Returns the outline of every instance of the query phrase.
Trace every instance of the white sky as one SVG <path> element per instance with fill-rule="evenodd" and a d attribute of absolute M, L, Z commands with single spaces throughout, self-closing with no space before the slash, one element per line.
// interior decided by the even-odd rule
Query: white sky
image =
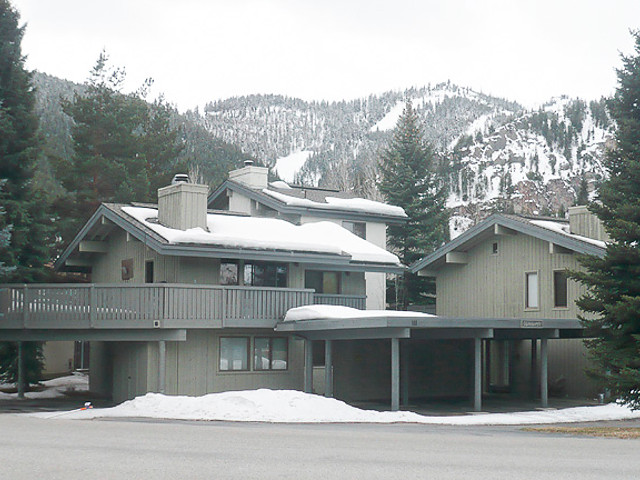
<path fill-rule="evenodd" d="M 562 94 L 590 99 L 611 94 L 616 86 L 615 68 L 620 67 L 619 53 L 633 53 L 633 43 L 629 28 L 640 29 L 640 0 L 296 0 L 11 0 L 28 27 L 22 44 L 28 67 L 77 82 L 85 80 L 100 51 L 105 47 L 114 65 L 126 67 L 132 90 L 147 77 L 155 78 L 155 89 L 182 110 L 204 105 L 207 101 L 255 93 L 275 93 L 307 99 L 339 100 L 361 97 L 374 93 L 449 80 L 461 86 L 532 105 Z"/>

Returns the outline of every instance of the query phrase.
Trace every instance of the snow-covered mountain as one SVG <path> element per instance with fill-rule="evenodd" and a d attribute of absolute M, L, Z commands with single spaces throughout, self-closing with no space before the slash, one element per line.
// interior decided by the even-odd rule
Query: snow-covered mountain
<path fill-rule="evenodd" d="M 227 170 L 248 155 L 269 166 L 284 180 L 349 190 L 373 199 L 381 199 L 376 187 L 380 152 L 388 143 L 407 99 L 411 101 L 423 124 L 425 137 L 437 152 L 438 173 L 449 188 L 448 204 L 462 226 L 498 210 L 530 214 L 558 214 L 575 203 L 578 193 L 593 192 L 604 175 L 602 161 L 606 147 L 612 140 L 612 125 L 602 100 L 587 102 L 566 97 L 554 99 L 538 108 L 529 110 L 516 103 L 447 83 L 384 93 L 350 101 L 332 102 L 311 102 L 275 95 L 236 97 L 209 103 L 202 114 L 192 111 L 176 117 L 175 122 L 182 129 L 185 148 L 179 161 L 197 169 L 205 182 L 215 184 L 225 177 Z M 35 77 L 42 134 L 52 155 L 62 158 L 72 155 L 71 121 L 62 111 L 60 100 L 82 92 L 83 86 L 38 73 Z"/>
<path fill-rule="evenodd" d="M 574 203 L 581 185 L 592 192 L 603 175 L 601 162 L 606 144 L 612 138 L 611 125 L 602 100 L 589 102 L 564 97 L 553 100 L 535 110 L 527 110 L 518 104 L 447 83 L 386 93 L 348 102 L 309 102 L 285 97 L 260 95 L 233 98 L 208 104 L 205 110 L 205 124 L 213 134 L 237 145 L 274 169 L 285 180 L 350 189 L 375 197 L 377 193 L 374 186 L 380 149 L 386 145 L 408 98 L 422 119 L 426 138 L 436 150 L 441 161 L 439 172 L 448 183 L 450 191 L 449 206 L 463 216 L 477 219 L 496 209 L 526 213 L 558 214 Z"/>

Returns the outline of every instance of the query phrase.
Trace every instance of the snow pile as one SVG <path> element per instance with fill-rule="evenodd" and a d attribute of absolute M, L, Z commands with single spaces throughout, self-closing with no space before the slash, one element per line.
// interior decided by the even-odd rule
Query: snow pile
<path fill-rule="evenodd" d="M 371 200 L 360 198 L 355 198 L 347 199 L 332 197 L 326 197 L 326 203 L 317 202 L 307 199 L 294 197 L 267 189 L 263 189 L 262 192 L 290 206 L 328 210 L 354 211 L 366 213 L 392 216 L 405 218 L 407 216 L 403 208 Z"/>
<path fill-rule="evenodd" d="M 137 207 L 122 207 L 123 211 L 160 235 L 170 243 L 203 244 L 219 246 L 225 248 L 243 248 L 261 250 L 285 250 L 350 256 L 352 261 L 399 264 L 398 257 L 353 234 L 339 225 L 331 222 L 316 222 L 298 226 L 280 219 L 208 214 L 207 219 L 208 231 L 198 228 L 183 230 L 169 228 L 148 220 L 157 218 L 158 214 L 157 209 Z"/>
<path fill-rule="evenodd" d="M 274 169 L 277 172 L 278 176 L 287 182 L 293 182 L 295 175 L 303 166 L 313 152 L 309 150 L 304 150 L 292 153 L 287 156 L 279 158 L 276 161 Z"/>
<path fill-rule="evenodd" d="M 130 417 L 188 420 L 205 420 L 286 423 L 406 423 L 460 425 L 502 425 L 539 424 L 627 419 L 640 418 L 640 412 L 634 412 L 625 407 L 614 404 L 590 407 L 581 407 L 558 410 L 533 411 L 513 413 L 450 416 L 425 416 L 410 412 L 382 412 L 358 409 L 340 401 L 297 391 L 260 389 L 256 390 L 216 393 L 198 397 L 172 396 L 150 393 L 123 403 L 113 408 L 72 411 L 64 414 L 38 413 L 29 415 L 46 418 L 81 419 Z"/>
<path fill-rule="evenodd" d="M 359 318 L 384 318 L 391 317 L 414 318 L 433 318 L 434 315 L 418 312 L 387 310 L 360 310 L 349 307 L 318 304 L 293 308 L 288 310 L 283 321 L 294 321 L 320 319 L 336 319 Z"/>
<path fill-rule="evenodd" d="M 74 391 L 88 391 L 89 385 L 89 380 L 86 374 L 74 371 L 72 375 L 61 377 L 39 383 L 45 388 L 39 391 L 26 392 L 25 397 L 29 399 L 47 399 L 65 397 L 65 392 Z M 17 393 L 6 393 L 0 392 L 0 400 L 7 399 L 17 399 Z"/>

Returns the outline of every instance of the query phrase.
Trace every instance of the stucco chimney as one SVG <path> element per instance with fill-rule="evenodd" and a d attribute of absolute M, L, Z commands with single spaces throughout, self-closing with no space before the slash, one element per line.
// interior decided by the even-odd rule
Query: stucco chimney
<path fill-rule="evenodd" d="M 207 206 L 208 186 L 204 185 L 182 182 L 180 182 L 158 189 L 158 219 L 159 223 L 166 227 L 183 230 L 199 227 L 206 230 L 207 226 Z"/>
<path fill-rule="evenodd" d="M 586 206 L 575 206 L 568 209 L 570 233 L 593 239 L 604 241 L 608 241 L 609 237 L 604 228 L 602 223 L 598 217 L 588 210 Z"/>
<path fill-rule="evenodd" d="M 254 166 L 252 160 L 247 160 L 243 168 L 229 172 L 229 179 L 243 184 L 253 189 L 263 189 L 268 187 L 268 168 L 262 167 Z"/>

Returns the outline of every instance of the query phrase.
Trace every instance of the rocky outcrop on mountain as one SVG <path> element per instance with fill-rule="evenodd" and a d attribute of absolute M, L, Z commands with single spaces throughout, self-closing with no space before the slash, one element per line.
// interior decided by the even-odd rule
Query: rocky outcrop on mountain
<path fill-rule="evenodd" d="M 422 120 L 426 139 L 437 152 L 438 172 L 449 190 L 448 204 L 454 215 L 477 220 L 495 211 L 553 215 L 560 215 L 575 202 L 579 194 L 593 194 L 604 175 L 602 160 L 607 146 L 612 140 L 612 126 L 603 100 L 587 102 L 566 97 L 555 99 L 533 110 L 527 110 L 519 104 L 446 83 L 383 93 L 356 100 L 336 102 L 311 102 L 275 95 L 236 97 L 209 103 L 202 114 L 195 111 L 175 115 L 175 122 L 183 132 L 185 147 L 180 161 L 197 166 L 205 181 L 214 184 L 226 175 L 227 166 L 221 157 L 229 157 L 234 165 L 239 159 L 249 156 L 272 168 L 272 172 L 287 181 L 345 189 L 375 199 L 381 198 L 376 186 L 380 151 L 387 143 L 408 99 Z M 70 120 L 62 111 L 59 99 L 69 99 L 83 87 L 38 72 L 35 77 L 42 134 L 52 155 L 62 157 L 71 155 Z"/>

